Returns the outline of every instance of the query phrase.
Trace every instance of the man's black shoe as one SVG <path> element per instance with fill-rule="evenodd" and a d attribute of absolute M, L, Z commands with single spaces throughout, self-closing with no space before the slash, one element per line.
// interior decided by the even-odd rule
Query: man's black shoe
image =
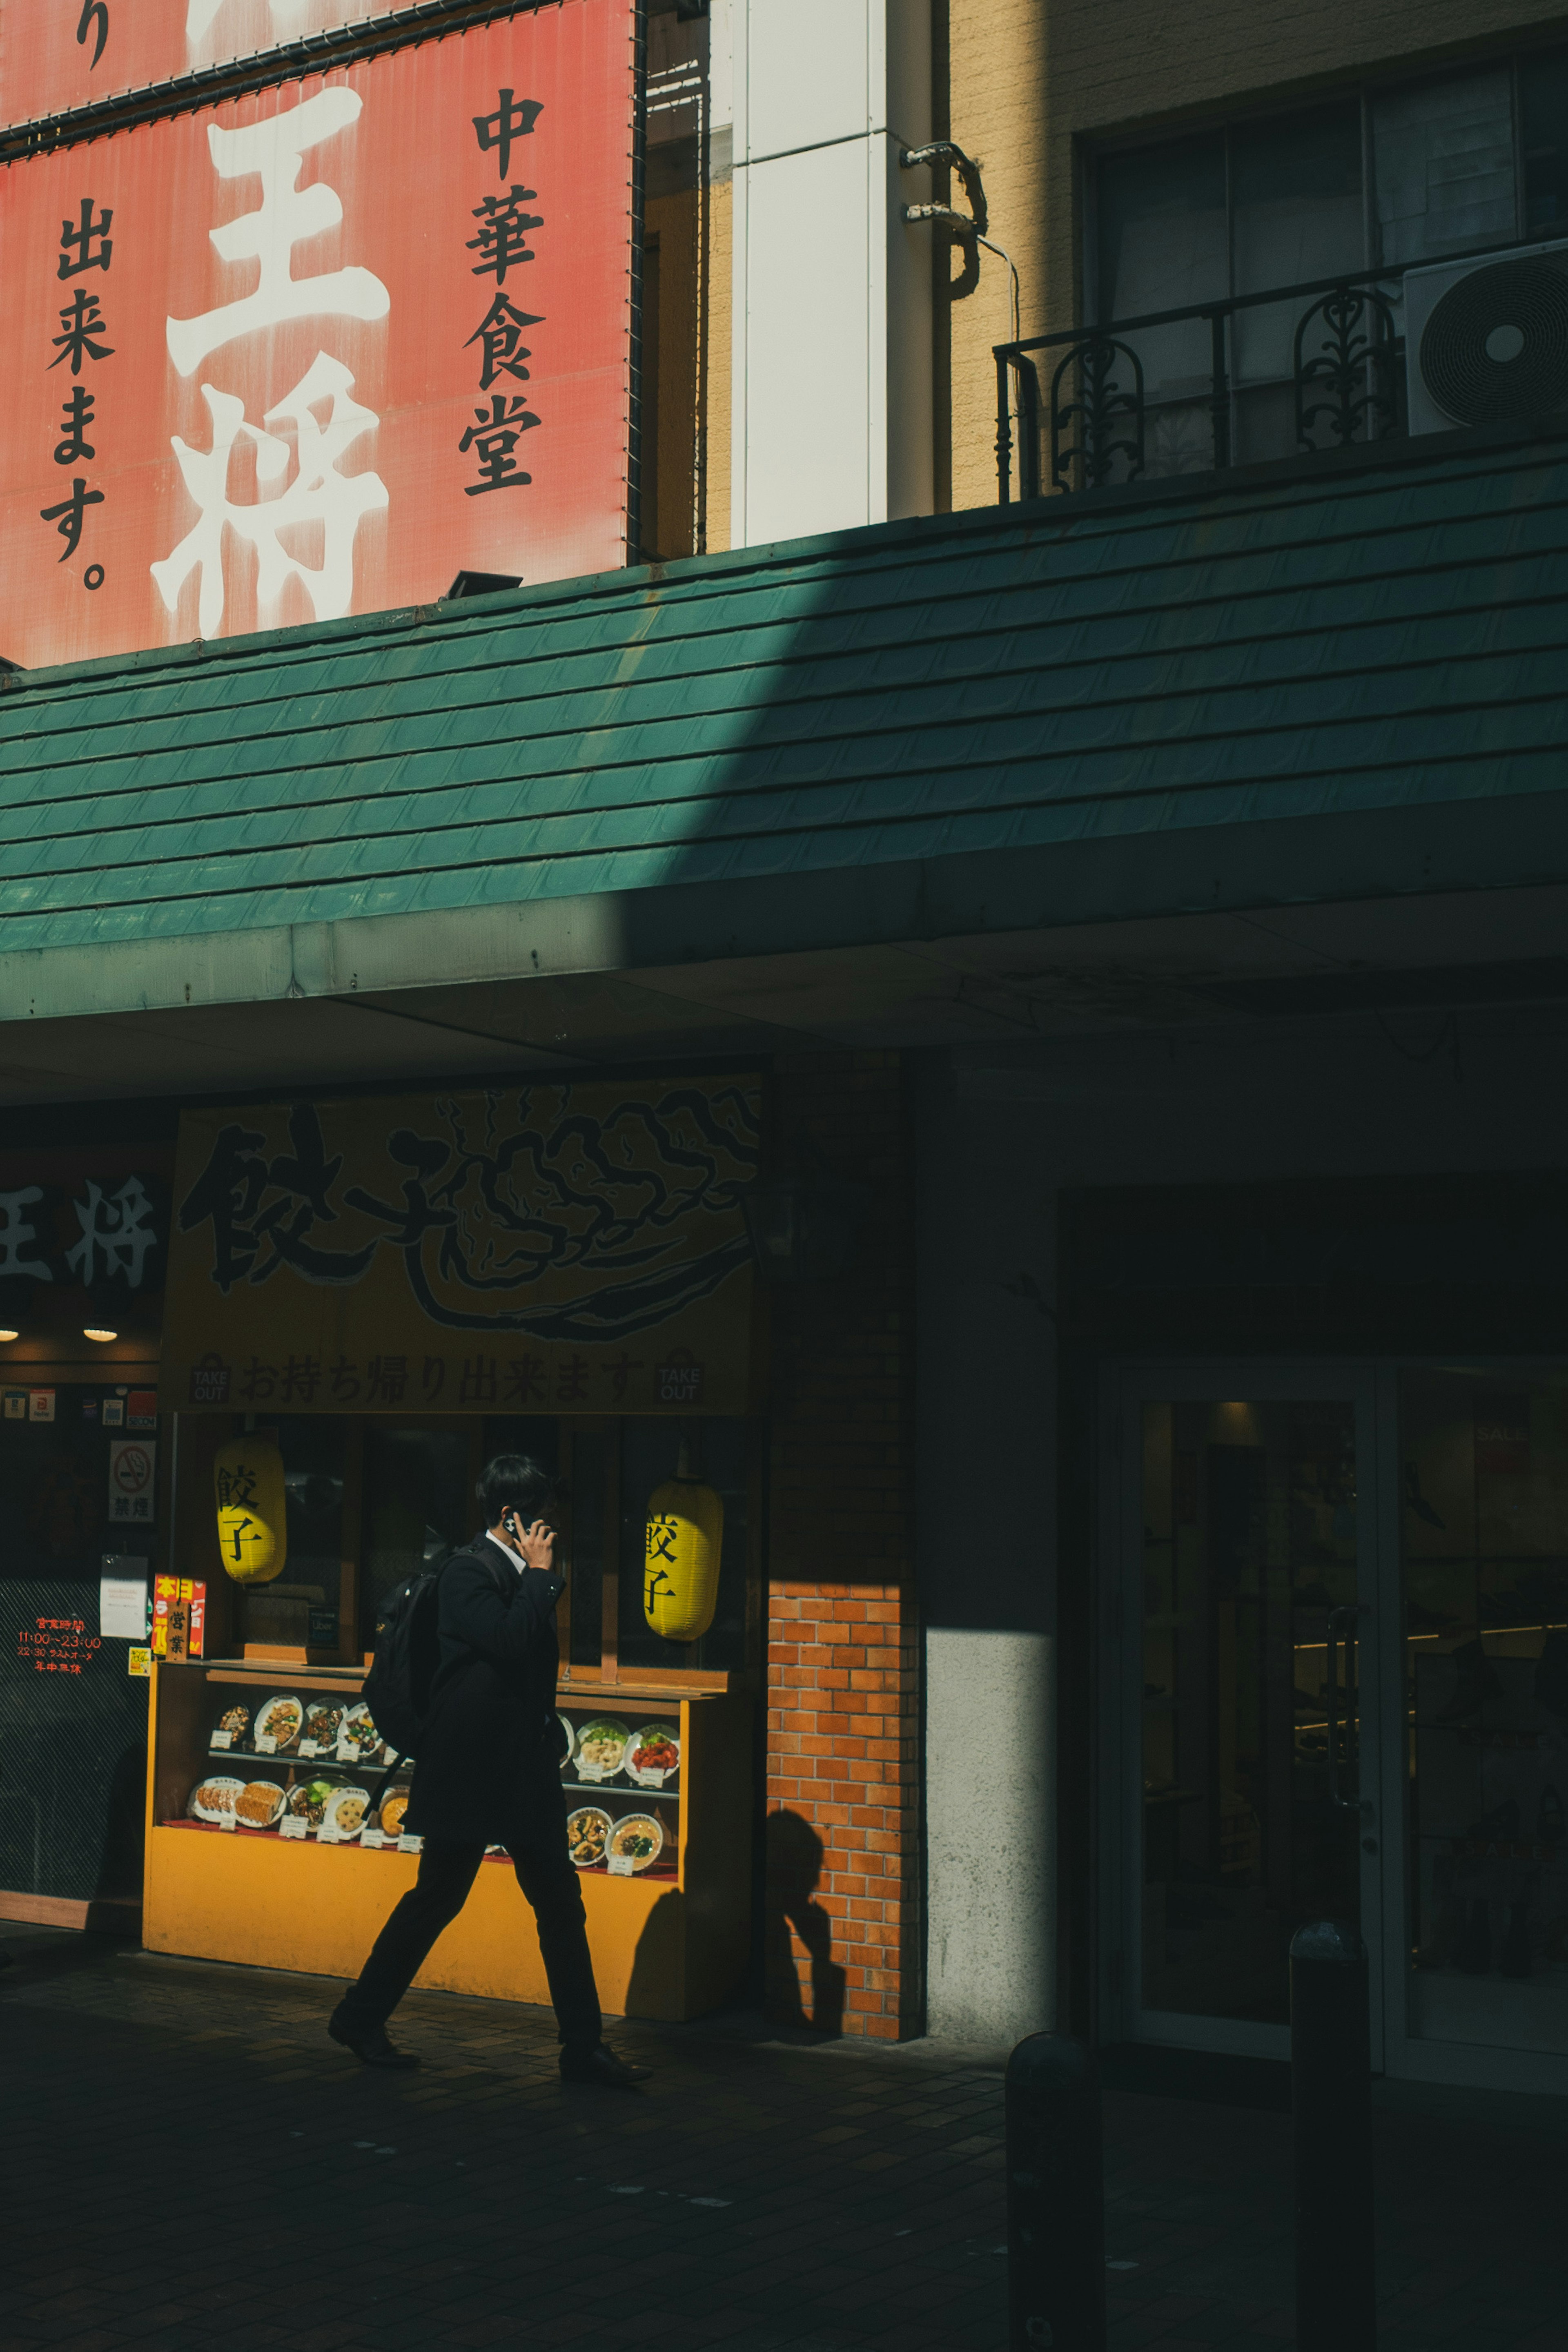
<path fill-rule="evenodd" d="M 650 2079 L 652 2069 L 624 2061 L 607 2046 L 602 2043 L 588 2051 L 562 2048 L 559 2063 L 563 2081 L 597 2084 L 606 2087 L 631 2089 Z"/>
<path fill-rule="evenodd" d="M 344 2000 L 334 2011 L 326 2027 L 331 2038 L 369 2065 L 395 2070 L 413 2070 L 420 2065 L 418 2055 L 397 2048 L 390 2040 L 382 2023 L 367 2023 L 354 2017 Z"/>

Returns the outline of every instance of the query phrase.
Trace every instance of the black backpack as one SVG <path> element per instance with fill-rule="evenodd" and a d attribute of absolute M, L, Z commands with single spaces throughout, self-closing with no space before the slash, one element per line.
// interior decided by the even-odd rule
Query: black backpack
<path fill-rule="evenodd" d="M 420 1571 L 396 1587 L 382 1602 L 377 1616 L 372 1663 L 361 1695 L 378 1732 L 402 1759 L 416 1753 L 439 1659 L 438 1605 L 439 1570 Z"/>

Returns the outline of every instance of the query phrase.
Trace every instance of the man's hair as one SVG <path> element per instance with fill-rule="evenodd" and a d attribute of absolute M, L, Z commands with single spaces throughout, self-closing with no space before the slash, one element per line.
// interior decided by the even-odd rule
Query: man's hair
<path fill-rule="evenodd" d="M 521 1454 L 505 1454 L 493 1458 L 486 1466 L 476 1487 L 486 1528 L 496 1527 L 508 1509 L 516 1510 L 525 1525 L 530 1524 L 548 1509 L 556 1493 L 555 1477 L 532 1457 Z"/>

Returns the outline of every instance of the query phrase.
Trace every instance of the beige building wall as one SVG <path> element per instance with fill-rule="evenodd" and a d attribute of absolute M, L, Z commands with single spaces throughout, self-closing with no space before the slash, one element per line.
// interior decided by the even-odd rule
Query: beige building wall
<path fill-rule="evenodd" d="M 1047 0 L 948 0 L 948 136 L 982 167 L 992 242 L 1005 250 L 1018 272 L 1022 333 L 1040 332 L 1048 247 L 1047 174 L 1050 7 Z M 994 345 L 1010 337 L 1011 294 L 1008 264 L 987 250 L 967 268 L 957 247 L 950 257 L 949 357 L 952 506 L 956 509 L 990 503 L 996 496 Z"/>
<path fill-rule="evenodd" d="M 731 498 L 731 444 L 733 185 L 728 170 L 709 183 L 709 282 L 708 325 L 706 348 L 706 427 L 705 551 L 710 552 L 725 551 L 729 544 Z"/>
<path fill-rule="evenodd" d="M 1508 42 L 1568 35 L 1568 12 L 1520 0 L 1321 0 L 1291 9 L 1266 7 L 1258 0 L 1211 0 L 1202 7 L 1157 0 L 947 0 L 947 121 L 954 142 L 982 163 L 993 241 L 1010 254 L 1019 271 L 1022 331 L 1026 336 L 1073 324 L 1080 289 L 1079 144 L 1085 137 L 1146 127 L 1176 129 L 1218 111 L 1251 111 L 1371 73 L 1416 71 L 1460 62 Z M 950 309 L 952 506 L 987 505 L 996 497 L 994 344 L 1007 336 L 1006 266 L 983 252 L 977 284 L 959 291 Z"/>

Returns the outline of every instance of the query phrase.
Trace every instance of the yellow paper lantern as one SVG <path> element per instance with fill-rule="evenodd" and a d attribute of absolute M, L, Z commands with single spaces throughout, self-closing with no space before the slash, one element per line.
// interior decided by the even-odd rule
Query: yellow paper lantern
<path fill-rule="evenodd" d="M 225 1571 L 232 1580 L 245 1585 L 270 1582 L 281 1573 L 287 1559 L 287 1505 L 284 1467 L 276 1442 L 249 1435 L 231 1440 L 219 1449 L 214 1464 L 219 1549 Z"/>
<path fill-rule="evenodd" d="M 711 1487 L 685 1475 L 684 1458 L 678 1475 L 657 1488 L 649 1502 L 645 1540 L 644 1614 L 653 1633 L 671 1642 L 690 1643 L 706 1633 L 715 1615 L 722 1550 L 724 1513 L 722 1500 Z"/>

